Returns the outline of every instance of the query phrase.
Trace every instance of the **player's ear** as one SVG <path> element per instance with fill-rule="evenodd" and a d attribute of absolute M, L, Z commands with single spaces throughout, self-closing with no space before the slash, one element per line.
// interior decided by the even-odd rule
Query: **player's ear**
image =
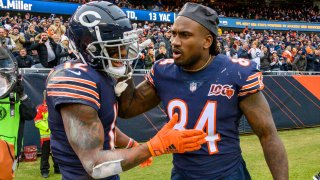
<path fill-rule="evenodd" d="M 206 34 L 208 35 L 205 35 L 203 46 L 204 49 L 209 49 L 213 42 L 213 36 L 210 34 Z"/>

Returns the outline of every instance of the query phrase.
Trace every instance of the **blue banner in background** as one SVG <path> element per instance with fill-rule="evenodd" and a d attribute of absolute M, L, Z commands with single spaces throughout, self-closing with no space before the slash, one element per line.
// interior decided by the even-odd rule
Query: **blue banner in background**
<path fill-rule="evenodd" d="M 236 18 L 225 18 L 221 17 L 219 18 L 220 22 L 219 26 L 221 27 L 234 28 L 245 28 L 247 25 L 250 30 L 250 28 L 262 30 L 282 30 L 289 31 L 287 30 L 300 31 L 307 31 L 320 32 L 320 23 L 316 23 L 314 22 L 310 23 L 304 22 L 284 21 L 267 21 L 251 20 Z"/>
<path fill-rule="evenodd" d="M 295 22 L 293 21 L 266 21 L 252 20 L 236 18 L 229 18 L 219 17 L 220 22 L 219 26 L 229 28 L 238 28 L 242 29 L 246 26 L 258 30 L 281 30 L 286 31 L 290 30 L 297 31 L 305 31 L 320 32 L 320 23 Z M 70 15 L 74 13 L 74 12 L 80 4 L 74 3 L 63 2 L 59 2 L 43 0 L 0 0 L 0 10 L 22 11 L 27 12 L 45 13 L 52 14 L 59 14 Z M 126 13 L 128 18 L 132 20 L 143 21 L 159 22 L 166 23 L 173 23 L 175 19 L 177 14 L 172 12 L 161 12 L 144 10 L 140 10 L 123 8 L 122 10 Z"/>
<path fill-rule="evenodd" d="M 147 21 L 169 23 L 173 23 L 176 17 L 176 14 L 172 12 L 168 13 L 169 12 L 159 12 L 155 11 L 141 10 L 127 9 L 123 8 L 122 10 L 126 13 L 128 18 L 132 20 Z"/>
<path fill-rule="evenodd" d="M 38 0 L 0 0 L 0 9 L 1 11 L 6 10 L 17 11 L 32 12 L 41 13 L 56 14 L 60 14 L 69 15 L 73 14 L 80 4 L 74 3 L 58 2 L 54 1 Z"/>

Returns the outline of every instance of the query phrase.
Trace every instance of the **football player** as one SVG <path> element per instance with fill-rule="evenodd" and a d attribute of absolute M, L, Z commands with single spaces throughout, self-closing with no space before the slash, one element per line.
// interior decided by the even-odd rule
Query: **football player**
<path fill-rule="evenodd" d="M 114 89 L 114 81 L 111 77 L 130 77 L 131 73 L 129 63 L 138 57 L 127 57 L 128 51 L 132 47 L 138 47 L 137 42 L 138 38 L 137 31 L 132 30 L 131 24 L 125 13 L 118 7 L 106 1 L 94 1 L 79 7 L 71 18 L 67 32 L 70 41 L 71 47 L 79 52 L 80 63 L 76 61 L 67 62 L 54 68 L 50 73 L 47 80 L 47 92 L 48 120 L 51 131 L 51 144 L 53 154 L 62 174 L 62 179 L 68 180 L 99 179 L 119 179 L 118 174 L 135 166 L 145 161 L 154 154 L 181 153 L 189 151 L 198 150 L 205 141 L 206 134 L 201 130 L 174 130 L 173 126 L 177 123 L 177 115 L 158 132 L 151 140 L 144 144 L 138 145 L 116 127 L 116 119 L 118 111 L 117 101 Z M 130 148 L 130 149 L 115 149 L 115 146 Z"/>
<path fill-rule="evenodd" d="M 180 130 L 193 129 L 203 130 L 208 134 L 207 141 L 200 150 L 181 154 L 173 154 L 173 166 L 171 180 L 200 179 L 251 179 L 241 152 L 239 134 L 238 130 L 240 118 L 245 115 L 253 130 L 258 136 L 264 152 L 265 158 L 274 179 L 288 179 L 288 163 L 285 149 L 277 133 L 267 101 L 261 91 L 264 86 L 262 79 L 262 73 L 258 70 L 255 62 L 244 59 L 232 59 L 219 53 L 217 46 L 218 26 L 219 22 L 217 13 L 209 7 L 193 3 L 186 3 L 179 13 L 172 27 L 172 35 L 171 40 L 173 55 L 173 59 L 166 59 L 155 62 L 145 80 L 134 89 L 132 80 L 125 81 L 127 87 L 122 93 L 119 99 L 119 116 L 125 118 L 134 116 L 149 110 L 157 105 L 161 101 L 170 120 L 175 113 L 179 113 L 179 123 L 173 127 Z"/>

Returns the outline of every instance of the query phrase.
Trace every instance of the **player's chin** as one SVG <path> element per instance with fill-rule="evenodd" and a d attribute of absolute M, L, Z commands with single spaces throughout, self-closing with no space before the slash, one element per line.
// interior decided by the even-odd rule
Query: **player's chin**
<path fill-rule="evenodd" d="M 113 67 L 120 67 L 124 66 L 123 62 L 119 61 L 113 61 L 111 62 Z"/>
<path fill-rule="evenodd" d="M 174 63 L 179 66 L 181 66 L 185 63 L 183 63 L 183 59 L 180 55 L 179 57 L 173 57 Z"/>
<path fill-rule="evenodd" d="M 174 64 L 178 66 L 183 66 L 184 65 L 183 62 L 178 59 L 174 59 Z"/>

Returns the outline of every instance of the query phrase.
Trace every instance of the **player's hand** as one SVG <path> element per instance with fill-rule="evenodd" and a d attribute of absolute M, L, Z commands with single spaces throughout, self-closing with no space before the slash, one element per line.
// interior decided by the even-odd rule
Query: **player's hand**
<path fill-rule="evenodd" d="M 149 158 L 145 161 L 140 164 L 141 165 L 139 166 L 143 168 L 151 165 L 153 161 L 153 158 L 151 157 Z M 136 141 L 134 141 L 133 147 L 139 146 L 139 143 Z"/>
<path fill-rule="evenodd" d="M 178 119 L 178 115 L 179 114 L 175 113 L 172 118 L 154 137 L 149 141 L 147 143 L 149 150 L 153 157 L 154 156 L 159 156 L 163 154 L 176 153 L 182 153 L 190 151 L 194 151 L 200 149 L 202 144 L 206 142 L 205 138 L 207 135 L 201 130 L 190 129 L 186 130 L 177 130 L 173 129 L 174 125 L 177 123 Z"/>

